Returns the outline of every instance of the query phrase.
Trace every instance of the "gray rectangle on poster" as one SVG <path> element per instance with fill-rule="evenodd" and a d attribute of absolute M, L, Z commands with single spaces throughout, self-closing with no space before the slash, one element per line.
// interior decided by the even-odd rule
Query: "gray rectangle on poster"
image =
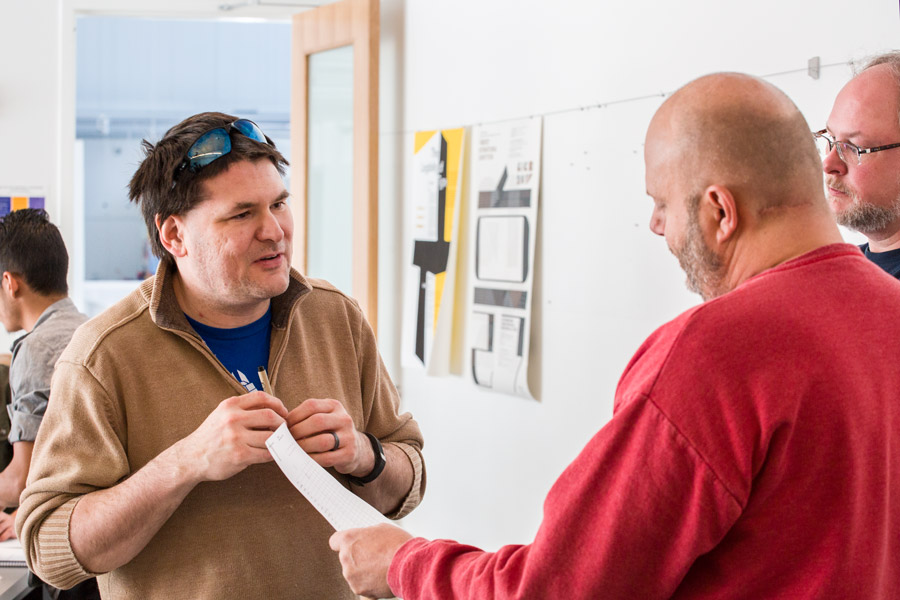
<path fill-rule="evenodd" d="M 526 308 L 527 292 L 525 291 L 482 288 L 474 288 L 474 303 L 484 305 L 497 306 L 524 310 Z"/>
<path fill-rule="evenodd" d="M 526 190 L 490 191 L 480 191 L 478 197 L 478 208 L 512 208 L 529 207 L 531 204 L 531 190 L 525 189 Z"/>

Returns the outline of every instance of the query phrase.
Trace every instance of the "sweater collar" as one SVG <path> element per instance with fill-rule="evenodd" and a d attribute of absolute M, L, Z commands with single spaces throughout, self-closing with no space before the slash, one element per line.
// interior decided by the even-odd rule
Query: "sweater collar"
<path fill-rule="evenodd" d="M 175 266 L 172 262 L 163 260 L 159 264 L 155 276 L 146 280 L 141 286 L 141 292 L 148 300 L 151 319 L 161 328 L 179 330 L 192 333 L 193 329 L 189 324 L 176 298 L 172 284 Z M 272 327 L 281 329 L 286 328 L 293 308 L 312 288 L 309 280 L 291 267 L 288 287 L 285 292 L 271 299 Z"/>

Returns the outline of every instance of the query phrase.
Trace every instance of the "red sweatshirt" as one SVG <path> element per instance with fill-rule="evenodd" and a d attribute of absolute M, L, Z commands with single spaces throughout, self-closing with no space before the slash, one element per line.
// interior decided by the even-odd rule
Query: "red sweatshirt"
<path fill-rule="evenodd" d="M 613 419 L 599 431 L 554 485 L 544 503 L 544 520 L 533 543 L 489 553 L 450 541 L 410 540 L 395 555 L 388 577 L 393 591 L 407 600 L 531 598 L 543 600 L 689 598 L 900 599 L 900 283 L 866 260 L 856 247 L 839 243 L 816 250 L 755 276 L 730 293 L 691 309 L 655 332 L 637 351 L 619 382 Z"/>

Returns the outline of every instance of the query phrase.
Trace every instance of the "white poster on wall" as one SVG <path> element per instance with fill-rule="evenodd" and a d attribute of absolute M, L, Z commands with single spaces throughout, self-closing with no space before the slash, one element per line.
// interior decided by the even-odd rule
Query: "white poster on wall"
<path fill-rule="evenodd" d="M 473 177 L 478 189 L 469 211 L 469 273 L 468 296 L 470 304 L 467 364 L 470 376 L 477 385 L 499 392 L 532 398 L 527 381 L 531 325 L 531 310 L 540 172 L 542 122 L 539 117 L 517 121 L 477 126 L 473 133 Z"/>

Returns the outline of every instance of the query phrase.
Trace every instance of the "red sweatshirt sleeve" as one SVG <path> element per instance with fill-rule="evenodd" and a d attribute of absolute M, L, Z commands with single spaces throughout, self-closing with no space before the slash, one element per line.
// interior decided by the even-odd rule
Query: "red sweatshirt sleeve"
<path fill-rule="evenodd" d="M 550 598 L 582 599 L 607 598 L 661 598 L 671 596 L 695 559 L 715 546 L 741 513 L 741 503 L 723 484 L 702 457 L 649 398 L 639 398 L 625 405 L 593 439 L 553 486 L 544 503 L 544 519 L 532 545 L 506 546 L 493 554 L 447 540 L 428 541 L 418 538 L 406 543 L 396 554 L 388 576 L 392 591 L 406 600 Z"/>

